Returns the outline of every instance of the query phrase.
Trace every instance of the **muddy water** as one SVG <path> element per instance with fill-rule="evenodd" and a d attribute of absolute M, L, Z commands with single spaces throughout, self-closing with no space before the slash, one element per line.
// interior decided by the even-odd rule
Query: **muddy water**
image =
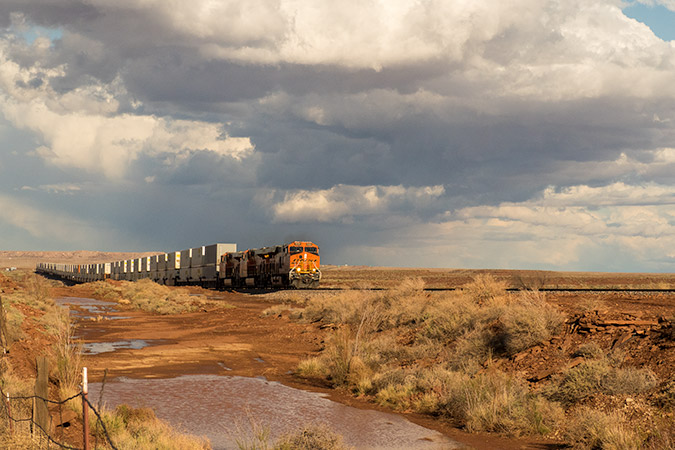
<path fill-rule="evenodd" d="M 83 344 L 83 348 L 82 353 L 86 355 L 91 355 L 115 351 L 119 349 L 140 349 L 148 346 L 155 341 L 135 339 L 133 340 L 123 340 L 111 342 L 95 342 Z"/>
<path fill-rule="evenodd" d="M 437 432 L 414 424 L 395 414 L 353 408 L 329 400 L 321 394 L 294 389 L 262 378 L 250 378 L 234 376 L 192 375 L 166 379 L 136 379 L 122 378 L 107 382 L 102 392 L 102 401 L 111 409 L 123 403 L 136 407 L 152 407 L 157 415 L 184 432 L 209 438 L 214 449 L 238 448 L 237 440 L 253 443 L 253 429 L 268 429 L 271 443 L 281 435 L 309 424 L 326 424 L 343 437 L 345 444 L 360 449 L 437 449 L 456 448 L 460 445 Z M 66 297 L 55 300 L 60 304 L 72 306 L 71 313 L 76 320 L 122 318 L 114 303 L 85 298 Z M 85 351 L 90 354 L 127 349 L 138 349 L 155 342 L 130 339 L 126 341 L 87 343 Z M 90 383 L 90 395 L 95 404 L 100 400 L 101 383 Z M 106 327 L 103 319 L 101 326 Z"/>
<path fill-rule="evenodd" d="M 259 378 L 249 378 L 233 376 L 195 375 L 168 379 L 132 379 L 124 378 L 106 383 L 103 392 L 103 402 L 110 408 L 125 403 L 135 407 L 147 406 L 153 408 L 157 415 L 183 431 L 209 438 L 214 449 L 228 449 L 237 448 L 237 439 L 252 439 L 253 428 L 268 430 L 271 442 L 284 433 L 293 431 L 306 424 L 326 424 L 343 437 L 345 444 L 361 449 L 435 449 L 458 448 L 458 444 L 437 432 L 418 426 L 395 414 L 353 408 L 329 400 L 321 394 L 303 391 Z M 96 402 L 100 396 L 101 383 L 91 383 L 90 395 Z"/>
<path fill-rule="evenodd" d="M 116 303 L 88 298 L 74 297 L 62 297 L 54 299 L 56 303 L 62 306 L 67 306 L 72 307 L 69 314 L 76 320 L 80 320 L 95 319 L 99 317 L 109 320 L 129 318 L 128 317 L 117 314 Z"/>

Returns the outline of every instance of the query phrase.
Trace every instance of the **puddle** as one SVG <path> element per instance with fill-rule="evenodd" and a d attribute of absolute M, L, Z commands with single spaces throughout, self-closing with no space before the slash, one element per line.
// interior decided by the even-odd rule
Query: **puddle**
<path fill-rule="evenodd" d="M 69 311 L 70 315 L 77 320 L 86 320 L 93 319 L 112 320 L 129 318 L 130 316 L 115 315 L 119 312 L 117 309 L 117 303 L 89 298 L 73 297 L 62 297 L 55 299 L 55 302 L 62 307 L 71 307 Z M 96 342 L 84 343 L 82 353 L 86 355 L 94 355 L 102 353 L 111 352 L 121 349 L 141 349 L 150 345 L 160 342 L 159 340 L 146 340 L 135 339 L 131 340 L 122 340 L 111 342 Z M 91 329 L 88 331 L 103 331 L 103 329 Z M 74 335 L 76 339 L 84 338 L 79 335 Z"/>
<path fill-rule="evenodd" d="M 77 319 L 84 320 L 102 318 L 106 320 L 115 320 L 129 318 L 129 316 L 124 316 L 114 315 L 118 310 L 116 309 L 117 303 L 113 302 L 98 300 L 89 298 L 71 297 L 61 297 L 54 300 L 60 306 L 76 307 L 70 309 L 71 316 Z"/>
<path fill-rule="evenodd" d="M 95 342 L 83 344 L 83 349 L 82 353 L 88 355 L 93 355 L 102 353 L 111 352 L 121 349 L 141 349 L 152 344 L 147 340 L 134 339 L 136 340 L 124 340 L 113 342 Z"/>
<path fill-rule="evenodd" d="M 270 443 L 284 433 L 293 431 L 307 424 L 325 424 L 342 436 L 345 444 L 360 449 L 440 449 L 459 448 L 459 444 L 437 432 L 412 423 L 394 414 L 353 408 L 329 400 L 322 394 L 303 391 L 262 379 L 232 376 L 192 375 L 169 379 L 133 379 L 123 378 L 106 383 L 103 394 L 103 401 L 110 410 L 123 402 L 134 407 L 152 407 L 157 415 L 179 429 L 194 435 L 208 437 L 214 449 L 238 449 L 236 440 L 251 436 L 253 426 L 269 429 Z M 90 394 L 93 404 L 97 404 L 101 383 L 90 383 Z"/>

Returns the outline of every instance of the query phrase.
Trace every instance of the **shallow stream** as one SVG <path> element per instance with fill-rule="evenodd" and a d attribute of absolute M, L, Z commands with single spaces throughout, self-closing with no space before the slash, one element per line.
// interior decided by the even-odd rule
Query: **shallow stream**
<path fill-rule="evenodd" d="M 208 438 L 214 449 L 238 449 L 237 441 L 253 443 L 254 430 L 263 430 L 269 433 L 269 443 L 273 442 L 281 435 L 311 424 L 325 424 L 342 436 L 345 444 L 360 449 L 436 449 L 456 448 L 460 445 L 437 432 L 412 423 L 399 415 L 355 408 L 331 401 L 322 394 L 292 388 L 260 378 L 249 378 L 236 376 L 191 375 L 164 379 L 140 379 L 120 378 L 108 382 L 103 386 L 99 383 L 90 383 L 90 398 L 95 405 L 100 401 L 110 409 L 122 404 L 138 407 L 151 407 L 158 416 L 184 432 Z M 58 304 L 77 306 L 71 312 L 76 320 L 95 318 L 102 315 L 104 319 L 119 318 L 115 303 L 82 298 L 59 298 Z M 92 354 L 124 348 L 136 349 L 151 345 L 151 341 L 129 340 L 113 342 L 95 342 L 85 344 L 85 353 Z M 105 328 L 105 320 L 100 321 L 101 328 Z"/>
<path fill-rule="evenodd" d="M 134 407 L 152 407 L 157 416 L 166 420 L 180 430 L 209 438 L 214 449 L 226 449 L 237 448 L 237 440 L 252 442 L 253 429 L 268 431 L 270 443 L 284 433 L 291 432 L 309 424 L 326 424 L 334 431 L 343 436 L 344 443 L 359 449 L 437 449 L 456 448 L 457 444 L 441 434 L 412 423 L 398 415 L 370 410 L 362 410 L 331 401 L 322 394 L 295 389 L 260 378 L 250 378 L 234 376 L 194 375 L 167 379 L 136 379 L 122 378 L 105 384 L 103 391 L 103 403 L 110 408 L 125 403 Z M 90 395 L 93 401 L 99 402 L 101 383 L 90 383 Z"/>

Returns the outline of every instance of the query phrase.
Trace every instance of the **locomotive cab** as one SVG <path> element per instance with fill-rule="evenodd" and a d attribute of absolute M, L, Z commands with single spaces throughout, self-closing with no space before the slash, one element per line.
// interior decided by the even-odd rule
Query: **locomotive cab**
<path fill-rule="evenodd" d="M 287 245 L 287 253 L 289 256 L 290 269 L 288 274 L 289 280 L 289 285 L 296 288 L 314 288 L 318 287 L 321 276 L 319 250 L 318 246 L 311 242 L 307 241 L 296 241 Z"/>

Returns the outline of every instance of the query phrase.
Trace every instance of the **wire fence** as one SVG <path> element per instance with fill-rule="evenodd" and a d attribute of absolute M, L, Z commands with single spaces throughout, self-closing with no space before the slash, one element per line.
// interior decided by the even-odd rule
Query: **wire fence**
<path fill-rule="evenodd" d="M 55 401 L 38 395 L 18 396 L 11 396 L 0 387 L 0 391 L 2 407 L 0 410 L 9 427 L 10 435 L 15 433 L 14 424 L 27 424 L 34 439 L 47 440 L 47 448 L 52 444 L 59 448 L 71 450 L 90 450 L 89 444 L 88 409 L 90 409 L 97 418 L 96 427 L 100 427 L 100 431 L 104 439 L 104 443 L 114 450 L 118 450 L 111 439 L 100 412 L 89 400 L 86 389 L 64 400 Z M 65 423 L 63 419 L 63 406 L 78 398 L 82 398 L 83 416 L 81 420 L 83 428 L 83 447 L 74 447 L 64 443 L 65 432 L 64 434 Z M 37 420 L 35 412 L 37 401 L 57 406 L 59 423 L 54 427 L 50 425 L 46 427 Z M 33 403 L 29 407 L 24 403 L 22 408 L 17 407 L 17 402 L 29 402 Z M 60 437 L 55 436 L 57 427 L 60 427 Z M 99 432 L 93 435 L 98 439 Z M 54 435 L 51 432 L 50 428 L 54 428 Z M 13 410 L 19 411 L 13 414 Z M 95 448 L 99 446 L 95 444 Z"/>

